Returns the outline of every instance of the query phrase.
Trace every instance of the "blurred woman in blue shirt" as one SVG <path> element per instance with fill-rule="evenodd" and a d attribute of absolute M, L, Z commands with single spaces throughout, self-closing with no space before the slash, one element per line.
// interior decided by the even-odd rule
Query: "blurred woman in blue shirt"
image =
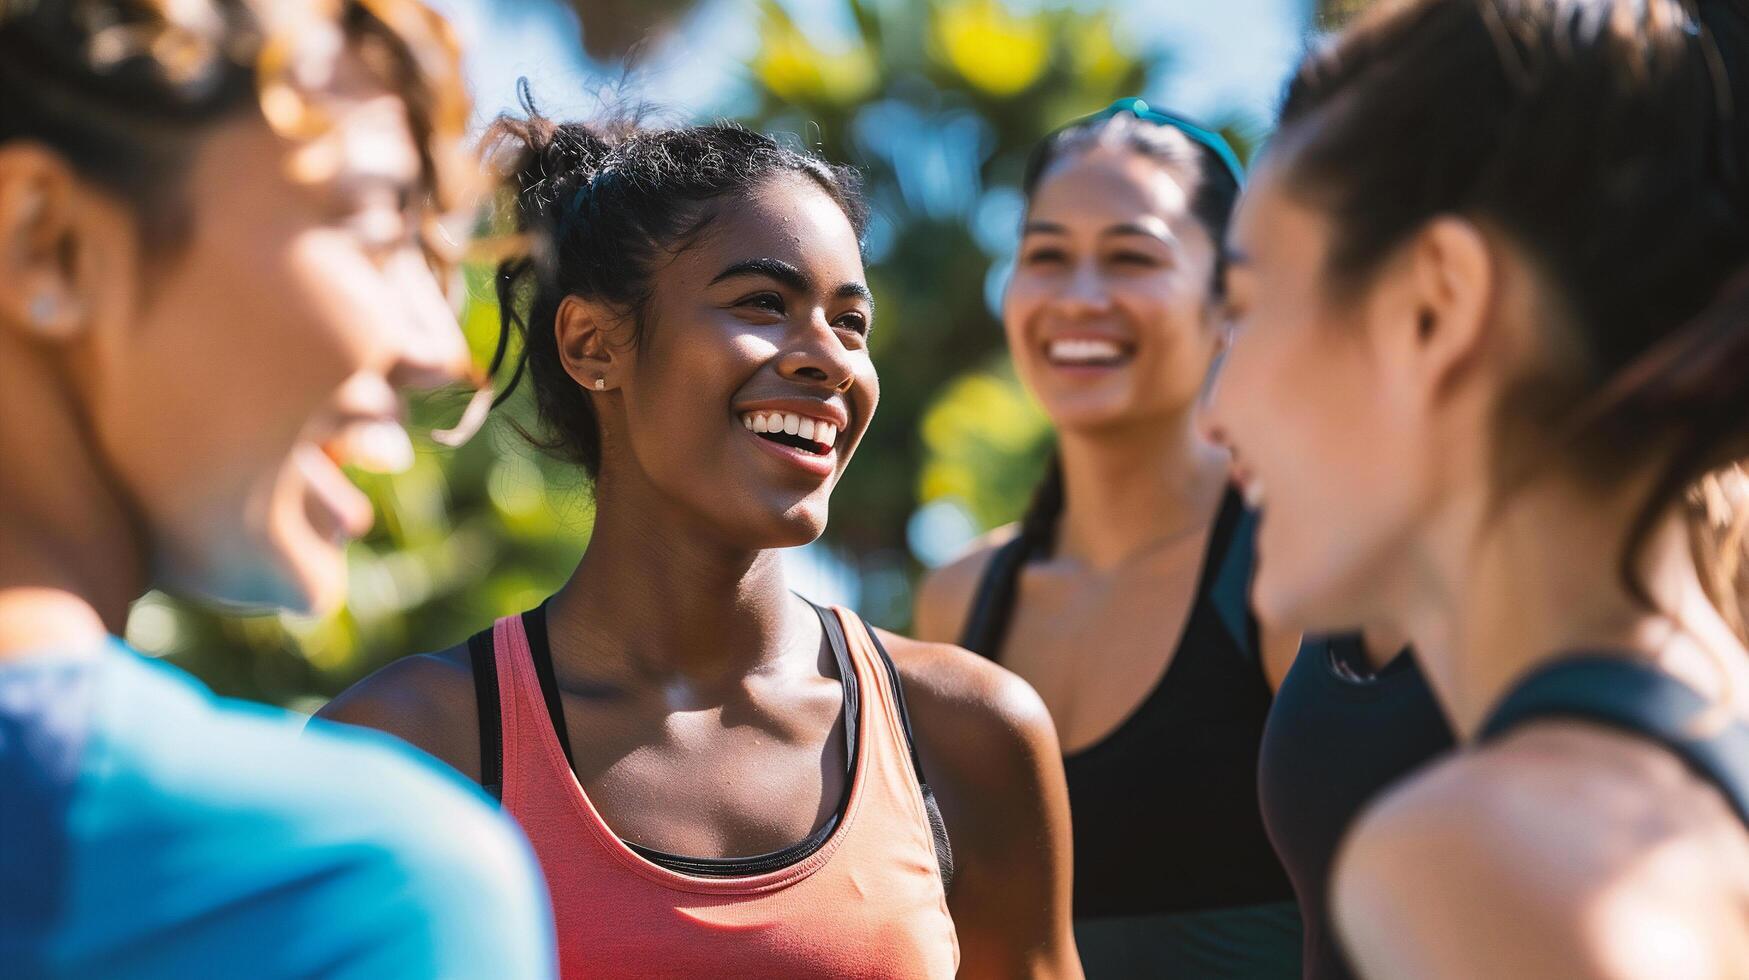
<path fill-rule="evenodd" d="M 0 369 L 0 967 L 9 976 L 549 976 L 552 968 L 549 910 L 523 840 L 459 779 L 388 740 L 316 726 L 306 738 L 290 715 L 216 699 L 184 674 L 133 655 L 118 640 L 131 601 L 150 587 L 238 607 L 323 609 L 344 592 L 343 544 L 369 527 L 373 509 L 339 467 L 394 469 L 412 461 L 397 389 L 453 381 L 468 363 L 464 344 L 438 284 L 446 245 L 436 226 L 479 170 L 459 142 L 467 111 L 448 27 L 413 1 L 45 0 L 0 6 Z"/>

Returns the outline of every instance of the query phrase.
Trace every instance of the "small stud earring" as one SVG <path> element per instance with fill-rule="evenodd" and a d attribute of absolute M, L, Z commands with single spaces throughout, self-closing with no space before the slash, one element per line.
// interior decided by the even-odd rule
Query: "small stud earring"
<path fill-rule="evenodd" d="M 597 378 L 594 383 L 594 389 L 597 391 L 606 391 L 606 383 L 604 378 Z"/>

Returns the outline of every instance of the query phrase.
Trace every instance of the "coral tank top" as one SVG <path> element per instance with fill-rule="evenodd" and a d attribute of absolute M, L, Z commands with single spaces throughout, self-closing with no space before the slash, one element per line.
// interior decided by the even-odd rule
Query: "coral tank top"
<path fill-rule="evenodd" d="M 841 624 L 857 688 L 857 746 L 844 815 L 823 844 L 792 864 L 745 877 L 694 876 L 641 857 L 607 825 L 576 778 L 554 731 L 522 616 L 504 617 L 492 630 L 502 734 L 502 801 L 532 842 L 552 896 L 562 976 L 566 979 L 688 977 L 899 980 L 953 977 L 960 955 L 945 896 L 932 830 L 906 737 L 895 680 L 861 618 L 840 608 L 829 613 Z"/>

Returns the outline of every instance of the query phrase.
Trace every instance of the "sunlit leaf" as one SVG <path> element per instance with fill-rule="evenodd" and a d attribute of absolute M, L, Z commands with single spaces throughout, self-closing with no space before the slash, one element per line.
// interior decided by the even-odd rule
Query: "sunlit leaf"
<path fill-rule="evenodd" d="M 993 96 L 1009 96 L 1022 92 L 1038 81 L 1049 63 L 1050 35 L 1041 15 L 1018 16 L 998 0 L 961 0 L 940 7 L 934 19 L 936 34 L 946 60 L 967 82 Z"/>

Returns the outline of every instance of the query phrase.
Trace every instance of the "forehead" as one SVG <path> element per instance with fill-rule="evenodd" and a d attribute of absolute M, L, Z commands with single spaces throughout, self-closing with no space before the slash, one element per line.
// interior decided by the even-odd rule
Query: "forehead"
<path fill-rule="evenodd" d="M 803 175 L 782 175 L 763 182 L 750 193 L 727 195 L 712 203 L 712 220 L 699 240 L 675 259 L 677 263 L 709 267 L 711 276 L 730 263 L 754 257 L 776 258 L 816 273 L 823 283 L 861 282 L 864 275 L 859 241 L 842 208 L 822 187 Z"/>
<path fill-rule="evenodd" d="M 1182 168 L 1143 156 L 1132 150 L 1100 146 L 1065 157 L 1048 168 L 1034 191 L 1027 210 L 1030 219 L 1069 226 L 1097 226 L 1133 222 L 1139 214 L 1161 218 L 1176 227 L 1188 218 L 1196 179 Z"/>

